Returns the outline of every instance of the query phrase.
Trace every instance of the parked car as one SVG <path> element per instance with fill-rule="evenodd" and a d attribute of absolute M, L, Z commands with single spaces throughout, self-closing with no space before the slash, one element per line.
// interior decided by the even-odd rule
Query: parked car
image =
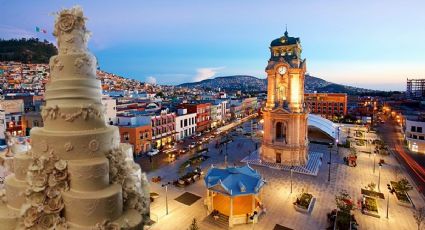
<path fill-rule="evenodd" d="M 195 148 L 196 144 L 196 142 L 193 142 L 187 146 L 190 148 Z"/>
<path fill-rule="evenodd" d="M 148 156 L 153 156 L 159 153 L 159 150 L 157 149 L 152 149 L 148 152 L 147 153 Z"/>

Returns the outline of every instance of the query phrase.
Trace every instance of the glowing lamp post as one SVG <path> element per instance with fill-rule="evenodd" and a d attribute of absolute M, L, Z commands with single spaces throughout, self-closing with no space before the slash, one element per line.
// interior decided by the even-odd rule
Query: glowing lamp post
<path fill-rule="evenodd" d="M 166 215 L 168 215 L 168 185 L 172 184 L 169 182 L 161 185 L 163 186 L 161 187 L 165 187 L 165 192 L 166 208 Z"/>
<path fill-rule="evenodd" d="M 379 165 L 379 169 L 378 180 L 378 189 L 380 192 L 380 185 L 381 171 L 382 164 L 381 163 L 377 164 Z"/>

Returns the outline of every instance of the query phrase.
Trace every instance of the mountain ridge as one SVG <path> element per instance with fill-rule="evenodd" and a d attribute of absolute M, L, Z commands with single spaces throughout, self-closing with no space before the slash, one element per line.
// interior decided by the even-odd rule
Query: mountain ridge
<path fill-rule="evenodd" d="M 261 79 L 253 76 L 247 75 L 233 75 L 229 76 L 221 76 L 210 79 L 206 79 L 201 81 L 185 83 L 178 85 L 179 87 L 194 88 L 212 89 L 219 88 L 223 90 L 230 91 L 236 91 L 240 90 L 246 92 L 263 91 L 267 91 L 267 79 Z M 383 91 L 350 86 L 329 82 L 323 79 L 306 74 L 305 77 L 305 91 L 307 92 L 334 93 L 344 93 L 356 95 L 360 94 L 369 93 L 381 93 L 385 91 Z"/>

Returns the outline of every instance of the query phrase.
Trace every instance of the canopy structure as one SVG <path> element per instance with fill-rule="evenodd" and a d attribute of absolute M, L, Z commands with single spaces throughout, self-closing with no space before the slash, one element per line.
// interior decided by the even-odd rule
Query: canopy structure
<path fill-rule="evenodd" d="M 250 220 L 250 216 L 256 211 L 258 215 L 265 210 L 264 206 L 261 202 L 261 190 L 265 183 L 265 181 L 257 171 L 253 169 L 248 165 L 240 167 L 216 168 L 211 168 L 207 173 L 204 179 L 207 190 L 207 197 L 205 201 L 206 204 L 210 213 L 214 211 L 229 217 L 229 226 L 231 227 L 235 224 L 249 223 L 257 219 Z"/>

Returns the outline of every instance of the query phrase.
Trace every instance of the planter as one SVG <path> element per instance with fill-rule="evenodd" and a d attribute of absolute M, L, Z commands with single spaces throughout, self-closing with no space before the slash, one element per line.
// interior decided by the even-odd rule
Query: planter
<path fill-rule="evenodd" d="M 380 218 L 380 215 L 379 215 L 377 202 L 375 198 L 367 196 L 364 196 L 364 200 L 362 203 L 362 213 L 366 215 L 372 216 L 378 218 Z"/>
<path fill-rule="evenodd" d="M 384 194 L 380 192 L 373 191 L 365 189 L 361 189 L 361 194 L 364 195 L 372 197 L 381 199 L 385 199 Z"/>
<path fill-rule="evenodd" d="M 407 193 L 403 192 L 398 191 L 400 190 L 395 189 L 395 190 L 394 194 L 397 200 L 397 203 L 402 206 L 409 207 L 413 207 L 413 206 L 409 197 Z M 397 182 L 391 181 L 391 186 L 396 189 Z"/>
<path fill-rule="evenodd" d="M 294 206 L 295 210 L 296 210 L 303 213 L 310 213 L 312 209 L 315 202 L 316 198 L 312 196 L 313 195 L 307 193 L 303 193 L 299 199 L 298 197 L 296 202 L 295 203 L 294 201 Z M 297 202 L 298 201 L 302 201 L 307 202 L 308 204 L 307 206 L 300 204 L 303 202 Z"/>

